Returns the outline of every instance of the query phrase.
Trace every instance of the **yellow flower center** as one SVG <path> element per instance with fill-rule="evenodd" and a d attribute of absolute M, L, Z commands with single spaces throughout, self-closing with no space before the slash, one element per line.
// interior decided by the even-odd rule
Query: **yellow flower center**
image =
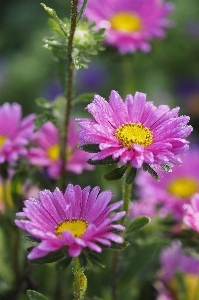
<path fill-rule="evenodd" d="M 0 136 L 0 149 L 1 149 L 4 143 L 7 138 L 5 136 L 1 135 Z"/>
<path fill-rule="evenodd" d="M 199 299 L 199 277 L 195 275 L 191 274 L 185 274 L 187 275 L 183 275 L 183 279 L 186 289 L 186 299 L 193 300 Z M 172 294 L 175 299 L 181 299 L 185 296 L 180 294 L 180 290 L 178 286 L 178 283 L 175 277 L 169 283 L 168 285 L 170 290 Z"/>
<path fill-rule="evenodd" d="M 122 31 L 133 32 L 137 32 L 141 30 L 142 28 L 142 22 L 139 16 L 133 13 L 126 12 L 122 12 L 116 14 L 111 17 L 110 21 L 112 28 L 112 29 Z"/>
<path fill-rule="evenodd" d="M 136 124 L 136 123 L 129 122 L 131 123 L 124 124 L 118 128 L 116 129 L 115 136 L 121 143 L 124 147 L 129 147 L 127 148 L 132 149 L 132 143 L 140 145 L 146 147 L 151 145 L 153 141 L 153 135 L 151 131 L 146 127 L 145 127 L 140 123 Z"/>
<path fill-rule="evenodd" d="M 199 191 L 199 184 L 195 179 L 187 177 L 180 177 L 182 178 L 178 178 L 169 183 L 167 189 L 170 194 L 183 198 L 188 198 L 192 196 L 194 194 Z"/>
<path fill-rule="evenodd" d="M 53 161 L 57 161 L 60 157 L 60 148 L 59 144 L 56 144 L 52 145 L 52 146 L 48 148 L 47 153 L 49 158 Z M 67 160 L 70 160 L 72 156 L 72 150 L 69 146 L 66 151 L 66 156 Z"/>
<path fill-rule="evenodd" d="M 73 218 L 72 221 L 70 221 L 67 219 L 64 221 L 60 223 L 56 226 L 55 233 L 60 239 L 63 232 L 67 230 L 71 232 L 74 237 L 82 237 L 88 225 L 88 222 L 82 219 L 78 220 Z"/>

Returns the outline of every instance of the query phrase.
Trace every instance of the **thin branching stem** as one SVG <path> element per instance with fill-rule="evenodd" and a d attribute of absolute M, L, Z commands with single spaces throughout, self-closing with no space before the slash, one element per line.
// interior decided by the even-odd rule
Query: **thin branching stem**
<path fill-rule="evenodd" d="M 61 187 L 63 191 L 65 188 L 67 174 L 65 168 L 67 161 L 66 153 L 67 145 L 68 132 L 69 122 L 72 106 L 73 83 L 73 77 L 74 69 L 72 56 L 73 46 L 73 41 L 77 23 L 77 22 L 78 0 L 72 0 L 71 5 L 71 23 L 67 52 L 67 62 L 66 83 L 66 87 L 67 87 L 65 92 L 66 102 L 66 106 L 64 118 L 63 127 L 61 131 L 61 158 L 63 163 L 62 167 L 61 182 Z"/>

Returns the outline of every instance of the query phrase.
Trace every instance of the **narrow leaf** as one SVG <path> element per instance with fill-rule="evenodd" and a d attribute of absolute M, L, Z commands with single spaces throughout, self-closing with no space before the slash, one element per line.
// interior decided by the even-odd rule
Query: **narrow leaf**
<path fill-rule="evenodd" d="M 132 184 L 135 178 L 137 173 L 137 169 L 136 169 L 132 167 L 126 179 L 126 184 L 128 184 L 128 185 Z"/>
<path fill-rule="evenodd" d="M 56 265 L 56 269 L 58 270 L 62 270 L 67 268 L 69 266 L 72 261 L 72 257 L 67 257 L 59 261 L 58 262 Z"/>
<path fill-rule="evenodd" d="M 172 168 L 167 164 L 160 164 L 161 167 L 167 172 L 171 173 L 172 172 Z"/>
<path fill-rule="evenodd" d="M 87 145 L 79 146 L 78 147 L 79 149 L 85 151 L 85 152 L 94 153 L 98 153 L 100 151 L 99 146 L 98 144 L 85 144 Z"/>
<path fill-rule="evenodd" d="M 54 102 L 47 101 L 45 98 L 40 97 L 35 100 L 37 105 L 40 107 L 47 109 L 49 109 L 53 107 L 54 103 Z"/>
<path fill-rule="evenodd" d="M 92 265 L 95 266 L 95 265 L 99 266 L 103 268 L 105 268 L 105 264 L 102 261 L 98 254 L 97 254 L 92 251 L 84 251 L 84 253 L 88 262 Z"/>
<path fill-rule="evenodd" d="M 125 165 L 119 168 L 116 168 L 107 173 L 103 176 L 103 180 L 104 179 L 108 181 L 112 181 L 117 180 L 121 178 L 122 178 L 122 177 L 126 171 L 128 167 L 128 165 Z"/>
<path fill-rule="evenodd" d="M 95 94 L 93 93 L 85 93 L 83 94 L 82 94 L 73 100 L 72 103 L 75 104 L 84 102 L 89 103 L 92 101 L 93 101 Z"/>
<path fill-rule="evenodd" d="M 122 251 L 128 247 L 129 245 L 130 247 L 130 243 L 126 241 L 125 240 L 122 244 L 118 244 L 113 242 L 111 243 L 111 247 L 107 248 L 110 249 L 118 251 Z"/>
<path fill-rule="evenodd" d="M 33 242 L 35 242 L 39 243 L 41 240 L 34 237 L 30 235 L 26 235 L 28 236 L 24 236 L 26 240 Z"/>
<path fill-rule="evenodd" d="M 57 15 L 55 10 L 46 6 L 44 3 L 41 3 L 41 4 L 46 11 L 47 11 L 49 15 L 58 21 L 59 19 Z"/>
<path fill-rule="evenodd" d="M 77 16 L 77 24 L 79 22 L 85 9 L 88 2 L 88 0 L 84 0 L 83 4 Z"/>
<path fill-rule="evenodd" d="M 147 164 L 143 164 L 143 169 L 144 171 L 148 171 L 153 178 L 157 181 L 159 181 L 159 179 L 158 174 L 150 167 L 151 166 Z"/>
<path fill-rule="evenodd" d="M 30 300 L 48 300 L 48 298 L 47 298 L 41 294 L 33 290 L 27 290 L 27 295 Z"/>
<path fill-rule="evenodd" d="M 109 165 L 113 164 L 117 164 L 119 162 L 118 158 L 117 160 L 113 160 L 111 156 L 110 156 L 108 157 L 107 157 L 101 160 L 95 160 L 89 159 L 87 162 L 91 165 L 105 165 L 109 164 Z"/>
<path fill-rule="evenodd" d="M 144 227 L 150 222 L 150 218 L 149 218 L 145 216 L 141 216 L 132 221 L 132 223 L 127 227 L 126 232 L 127 234 L 131 234 L 142 229 Z"/>

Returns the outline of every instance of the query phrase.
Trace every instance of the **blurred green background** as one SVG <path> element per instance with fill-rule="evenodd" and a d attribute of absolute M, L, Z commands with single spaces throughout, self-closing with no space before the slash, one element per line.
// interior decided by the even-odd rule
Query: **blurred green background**
<path fill-rule="evenodd" d="M 199 0 L 172 0 L 176 7 L 170 18 L 175 23 L 174 27 L 167 30 L 167 36 L 164 40 L 152 40 L 152 51 L 148 54 L 138 53 L 120 57 L 115 49 L 109 48 L 98 56 L 92 58 L 89 70 L 80 70 L 76 77 L 76 95 L 86 91 L 95 92 L 107 97 L 112 89 L 116 89 L 123 97 L 127 93 L 134 94 L 136 90 L 147 93 L 148 100 L 154 100 L 156 104 L 167 102 L 170 106 L 178 105 L 182 106 L 182 111 L 193 115 L 193 121 L 199 114 L 199 70 Z M 0 104 L 7 101 L 12 102 L 16 101 L 23 105 L 24 115 L 38 110 L 35 104 L 35 97 L 43 96 L 51 100 L 61 91 L 51 53 L 43 47 L 42 38 L 50 35 L 47 24 L 48 15 L 40 5 L 40 0 L 9 0 L 0 2 Z M 60 17 L 69 16 L 70 0 L 46 0 L 45 4 L 55 9 Z"/>

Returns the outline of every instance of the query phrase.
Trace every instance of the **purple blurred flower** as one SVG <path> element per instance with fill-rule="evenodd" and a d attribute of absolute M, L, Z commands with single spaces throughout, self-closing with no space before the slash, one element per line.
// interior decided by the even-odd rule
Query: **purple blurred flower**
<path fill-rule="evenodd" d="M 78 185 L 74 186 L 69 183 L 64 194 L 57 188 L 52 193 L 48 190 L 40 191 L 40 201 L 30 198 L 24 202 L 25 206 L 23 212 L 17 213 L 17 216 L 26 219 L 15 220 L 16 225 L 29 233 L 42 241 L 28 254 L 28 259 L 34 259 L 45 256 L 50 252 L 60 249 L 64 246 L 68 246 L 68 254 L 73 257 L 79 256 L 83 248 L 87 247 L 94 251 L 100 253 L 102 250 L 98 243 L 108 246 L 112 246 L 110 241 L 117 243 L 123 243 L 122 237 L 111 231 L 116 230 L 123 231 L 124 227 L 118 224 L 111 224 L 111 222 L 116 221 L 125 215 L 124 210 L 108 217 L 110 213 L 122 205 L 124 201 L 119 201 L 113 204 L 108 205 L 114 195 L 109 190 L 99 193 L 99 186 L 92 189 L 88 186 L 83 189 Z"/>
<path fill-rule="evenodd" d="M 191 198 L 195 193 L 199 192 L 199 149 L 196 147 L 194 147 L 181 156 L 183 163 L 181 166 L 174 166 L 171 173 L 166 173 L 163 171 L 159 171 L 159 175 L 160 181 L 158 182 L 156 181 L 146 172 L 141 171 L 136 178 L 136 183 L 138 187 L 138 191 L 137 192 L 140 197 L 151 198 L 158 203 L 162 205 L 162 209 L 167 213 L 172 213 L 176 219 L 181 219 L 184 212 L 184 206 L 189 202 Z"/>
<path fill-rule="evenodd" d="M 198 284 L 199 276 L 198 278 L 199 270 L 199 262 L 195 259 L 184 254 L 181 249 L 181 243 L 178 241 L 174 241 L 171 246 L 167 247 L 163 249 L 160 255 L 161 268 L 160 279 L 164 284 L 166 288 L 163 288 L 163 293 L 168 291 L 167 295 L 169 298 L 169 291 L 172 297 L 167 299 L 181 299 L 180 294 L 180 290 L 178 285 L 178 281 L 176 277 L 176 272 L 180 273 L 184 282 L 186 289 L 187 299 L 191 300 L 198 299 L 199 295 L 198 294 Z M 161 289 L 160 292 L 161 294 Z"/>
<path fill-rule="evenodd" d="M 36 141 L 36 147 L 30 149 L 29 154 L 30 163 L 44 167 L 47 167 L 49 176 L 54 179 L 58 178 L 61 172 L 62 161 L 60 157 L 59 136 L 59 132 L 56 126 L 50 122 L 46 122 L 35 135 Z M 78 135 L 79 131 L 76 126 L 76 123 L 71 119 L 69 124 L 68 139 L 68 144 L 67 148 L 66 153 L 67 158 L 66 169 L 74 173 L 80 174 L 84 171 L 82 169 L 93 170 L 94 167 L 88 164 L 87 161 L 91 156 L 90 154 L 78 149 L 77 146 L 79 142 L 79 137 Z"/>
<path fill-rule="evenodd" d="M 134 52 L 139 49 L 140 50 L 146 52 L 150 51 L 151 47 L 148 41 L 154 38 L 161 38 L 165 37 L 165 30 L 163 29 L 170 27 L 172 24 L 167 18 L 173 9 L 173 3 L 166 3 L 162 0 L 122 0 L 124 1 L 114 0 L 109 1 L 105 0 L 93 0 L 88 2 L 86 9 L 85 8 L 84 16 L 88 17 L 91 21 L 95 21 L 97 25 L 97 28 L 106 28 L 106 32 L 107 36 L 105 41 L 106 43 L 117 47 L 120 53 L 124 54 L 130 52 Z"/>
<path fill-rule="evenodd" d="M 188 149 L 188 142 L 184 139 L 192 132 L 192 127 L 185 125 L 189 122 L 189 117 L 185 116 L 178 117 L 179 108 L 171 109 L 166 105 L 161 105 L 157 107 L 151 102 L 146 102 L 146 94 L 137 92 L 134 97 L 130 94 L 126 96 L 125 103 L 116 91 L 112 91 L 109 98 L 109 103 L 103 98 L 96 94 L 93 102 L 87 106 L 88 111 L 94 116 L 94 119 L 84 118 L 76 119 L 82 129 L 80 135 L 81 145 L 89 143 L 99 145 L 101 151 L 92 158 L 92 160 L 100 160 L 110 156 L 114 159 L 118 159 L 122 165 L 128 162 L 135 168 L 141 168 L 143 163 L 152 164 L 162 164 L 170 162 L 176 164 L 182 163 L 180 159 L 176 155 L 182 153 Z"/>
<path fill-rule="evenodd" d="M 32 114 L 22 119 L 22 110 L 20 105 L 16 103 L 8 104 L 10 103 L 4 103 L 0 108 L 0 163 L 9 162 L 14 162 L 20 157 L 27 157 L 27 151 L 26 147 L 31 139 L 33 134 L 34 126 L 34 119 L 36 115 Z"/>

